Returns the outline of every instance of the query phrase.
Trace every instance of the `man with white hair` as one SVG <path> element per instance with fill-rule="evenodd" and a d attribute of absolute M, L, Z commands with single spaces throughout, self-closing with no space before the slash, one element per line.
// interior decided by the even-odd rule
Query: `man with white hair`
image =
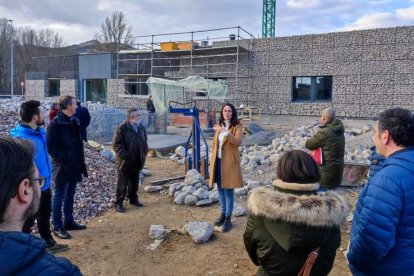
<path fill-rule="evenodd" d="M 331 108 L 327 108 L 322 111 L 321 118 L 322 125 L 320 130 L 312 137 L 307 140 L 305 144 L 305 147 L 310 150 L 322 149 L 322 163 L 319 167 L 321 174 L 320 185 L 326 188 L 333 188 L 341 185 L 344 164 L 345 144 L 344 127 L 341 121 L 335 117 L 335 111 Z"/>

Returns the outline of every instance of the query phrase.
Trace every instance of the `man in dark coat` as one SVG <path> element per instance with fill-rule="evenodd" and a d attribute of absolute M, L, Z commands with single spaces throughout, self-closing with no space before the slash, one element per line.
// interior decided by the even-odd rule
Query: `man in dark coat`
<path fill-rule="evenodd" d="M 138 207 L 142 207 L 143 205 L 138 199 L 137 190 L 138 192 L 138 179 L 140 170 L 144 167 L 146 157 L 148 150 L 147 137 L 145 129 L 140 123 L 140 117 L 139 110 L 135 108 L 130 108 L 128 111 L 128 117 L 126 121 L 117 127 L 116 131 L 114 134 L 112 142 L 113 148 L 116 154 L 116 166 L 118 173 L 118 178 L 116 196 L 115 207 L 118 212 L 124 212 L 123 202 L 126 196 L 129 200 L 129 203 Z"/>
<path fill-rule="evenodd" d="M 322 157 L 323 161 L 319 168 L 321 172 L 320 185 L 325 187 L 332 188 L 339 186 L 341 184 L 344 165 L 345 144 L 344 127 L 341 121 L 335 117 L 335 111 L 331 108 L 327 108 L 323 110 L 321 118 L 322 124 L 321 129 L 312 137 L 307 140 L 305 144 L 305 147 L 310 150 L 315 150 L 318 148 L 322 148 Z"/>
<path fill-rule="evenodd" d="M 47 147 L 52 159 L 52 171 L 55 188 L 52 212 L 54 235 L 63 239 L 70 239 L 71 237 L 67 230 L 85 230 L 87 226 L 76 223 L 73 216 L 73 210 L 74 198 L 76 191 L 77 182 L 82 181 L 82 175 L 87 178 L 87 173 L 84 154 L 84 148 L 80 132 L 80 126 L 79 121 L 75 116 L 77 105 L 76 98 L 66 95 L 59 98 L 60 111 L 53 121 L 49 125 L 47 132 Z M 62 221 L 62 204 L 65 218 L 64 224 Z"/>
<path fill-rule="evenodd" d="M 147 128 L 149 129 L 153 127 L 155 132 L 155 114 L 156 110 L 152 99 L 152 95 L 150 95 L 146 103 L 147 110 L 148 114 L 148 124 Z"/>
<path fill-rule="evenodd" d="M 91 116 L 87 107 L 81 105 L 80 101 L 77 101 L 77 107 L 75 116 L 79 119 L 80 124 L 80 128 L 81 134 L 83 141 L 87 142 L 87 128 L 90 124 L 91 120 Z"/>
<path fill-rule="evenodd" d="M 0 139 L 0 275 L 81 275 L 78 267 L 72 264 L 65 258 L 55 256 L 46 252 L 46 245 L 45 241 L 30 234 L 21 232 L 24 223 L 29 217 L 34 215 L 37 211 L 40 203 L 41 187 L 45 182 L 45 178 L 40 176 L 38 171 L 33 161 L 34 157 L 34 152 L 33 147 L 28 140 L 14 139 L 3 135 Z"/>

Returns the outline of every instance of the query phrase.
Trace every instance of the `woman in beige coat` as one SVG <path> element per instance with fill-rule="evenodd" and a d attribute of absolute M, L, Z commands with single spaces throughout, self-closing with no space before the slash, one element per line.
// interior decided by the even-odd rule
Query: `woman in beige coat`
<path fill-rule="evenodd" d="M 219 124 L 216 124 L 213 128 L 215 132 L 212 148 L 212 154 L 210 160 L 210 169 L 211 171 L 209 184 L 212 188 L 214 183 L 217 183 L 218 190 L 221 208 L 221 215 L 215 222 L 215 226 L 223 226 L 223 232 L 227 232 L 232 228 L 231 219 L 234 201 L 234 188 L 238 188 L 243 187 L 243 182 L 240 161 L 240 156 L 239 147 L 242 142 L 242 128 L 237 117 L 237 113 L 235 108 L 231 103 L 226 103 L 221 110 Z"/>

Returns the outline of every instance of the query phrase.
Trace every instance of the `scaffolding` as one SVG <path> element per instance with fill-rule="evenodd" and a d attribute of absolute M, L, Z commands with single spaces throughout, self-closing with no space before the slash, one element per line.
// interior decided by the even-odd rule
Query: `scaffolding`
<path fill-rule="evenodd" d="M 239 94 L 242 90 L 239 85 L 240 78 L 252 78 L 253 54 L 255 45 L 255 37 L 240 27 L 231 27 L 198 31 L 160 34 L 134 37 L 136 43 L 133 50 L 120 50 L 117 54 L 117 78 L 124 80 L 124 88 L 118 89 L 128 95 L 148 95 L 148 88 L 145 83 L 149 77 L 164 78 L 174 80 L 182 79 L 192 76 L 199 76 L 207 79 L 218 80 L 226 80 L 229 85 L 229 97 L 233 99 L 239 99 Z M 190 100 L 203 100 L 204 94 L 200 91 Z"/>

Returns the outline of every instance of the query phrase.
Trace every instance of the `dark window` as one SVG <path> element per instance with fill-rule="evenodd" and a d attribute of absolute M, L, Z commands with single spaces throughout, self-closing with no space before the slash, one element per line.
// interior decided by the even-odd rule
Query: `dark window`
<path fill-rule="evenodd" d="M 332 76 L 318 76 L 314 77 L 293 77 L 292 84 L 292 101 L 330 101 L 332 94 Z"/>
<path fill-rule="evenodd" d="M 146 79 L 126 79 L 125 82 L 125 90 L 127 94 L 132 95 L 148 95 L 148 87 L 146 83 Z"/>
<path fill-rule="evenodd" d="M 49 89 L 48 89 L 46 97 L 51 97 L 60 96 L 60 80 L 58 79 L 50 79 L 49 82 Z"/>

